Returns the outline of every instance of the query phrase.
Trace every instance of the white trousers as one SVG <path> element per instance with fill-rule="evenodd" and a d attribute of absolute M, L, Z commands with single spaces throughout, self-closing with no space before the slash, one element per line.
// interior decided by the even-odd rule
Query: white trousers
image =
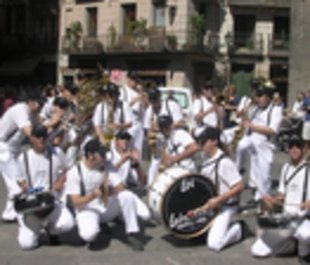
<path fill-rule="evenodd" d="M 225 247 L 229 245 L 237 242 L 241 240 L 242 236 L 242 229 L 240 224 L 236 223 L 232 224 L 231 222 L 236 210 L 234 207 L 227 207 L 222 210 L 216 217 L 213 224 L 210 229 L 207 236 L 207 245 L 209 249 L 216 251 L 221 251 Z"/>
<path fill-rule="evenodd" d="M 160 158 L 156 158 L 153 156 L 152 155 L 149 168 L 147 182 L 147 186 L 150 187 L 154 181 L 156 176 L 158 175 L 161 162 L 161 160 Z"/>
<path fill-rule="evenodd" d="M 136 124 L 132 134 L 133 144 L 136 150 L 137 149 L 139 151 L 140 155 L 142 155 L 143 149 L 144 131 L 142 124 L 138 123 L 140 124 Z"/>
<path fill-rule="evenodd" d="M 236 157 L 236 164 L 239 171 L 244 165 L 244 156 L 246 153 L 250 155 L 250 180 L 249 185 L 253 187 L 257 188 L 255 196 L 255 200 L 259 200 L 266 194 L 270 194 L 271 184 L 271 167 L 273 160 L 274 153 L 271 144 L 267 142 L 258 142 L 254 139 L 249 136 L 244 136 L 240 141 L 237 148 Z"/>
<path fill-rule="evenodd" d="M 83 209 L 78 211 L 76 215 L 76 220 L 80 237 L 86 242 L 90 242 L 94 241 L 97 237 L 100 231 L 100 223 L 106 222 L 110 221 L 119 216 L 122 216 L 124 220 L 126 233 L 136 233 L 140 231 L 138 224 L 138 209 L 137 199 L 134 197 L 137 196 L 128 190 L 124 190 L 113 196 L 109 198 L 108 204 L 106 207 L 102 207 L 101 208 L 99 204 L 98 207 L 88 206 Z"/>
<path fill-rule="evenodd" d="M 275 250 L 260 238 L 257 239 L 251 248 L 251 252 L 253 256 L 260 257 L 266 257 L 277 253 L 277 255 L 290 254 L 291 251 L 293 251 L 290 244 L 286 244 L 292 237 L 298 240 L 298 252 L 299 256 L 305 256 L 310 254 L 310 220 L 304 220 L 296 229 L 294 232 L 288 235 L 289 237 L 283 239 L 283 244 L 278 244 Z"/>
<path fill-rule="evenodd" d="M 3 178 L 7 193 L 7 198 L 5 207 L 2 213 L 2 219 L 6 221 L 12 221 L 16 219 L 17 215 L 14 209 L 13 203 L 13 199 L 15 195 L 21 192 L 21 188 L 18 186 L 17 181 L 17 177 L 18 177 L 20 173 L 18 169 L 19 167 L 16 160 L 13 155 L 13 154 L 8 151 L 4 151 L 6 152 L 0 152 L 0 172 Z M 5 155 L 4 159 L 1 159 L 1 155 Z"/>
<path fill-rule="evenodd" d="M 45 218 L 39 218 L 34 215 L 24 215 L 18 214 L 18 219 L 19 227 L 17 239 L 20 246 L 23 250 L 29 250 L 34 248 L 38 246 L 39 242 L 38 242 L 40 231 L 42 228 L 46 227 L 50 234 L 54 235 L 69 231 L 74 227 L 74 219 L 70 211 L 64 205 L 60 204 L 56 204 L 55 209 Z"/>

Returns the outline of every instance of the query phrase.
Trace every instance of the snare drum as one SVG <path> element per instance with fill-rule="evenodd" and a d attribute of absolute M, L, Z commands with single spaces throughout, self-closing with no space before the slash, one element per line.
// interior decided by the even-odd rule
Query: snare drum
<path fill-rule="evenodd" d="M 190 171 L 181 167 L 172 167 L 159 174 L 150 188 L 148 196 L 148 203 L 156 219 L 162 221 L 168 230 L 177 237 L 184 239 L 188 239 L 198 237 L 208 230 L 210 221 L 213 219 L 214 215 L 210 216 L 205 215 L 198 218 L 190 218 L 185 214 L 190 210 L 192 210 L 201 206 L 209 199 L 215 196 L 215 190 L 211 181 L 205 177 L 197 173 L 190 172 Z"/>
<path fill-rule="evenodd" d="M 40 217 L 44 217 L 51 213 L 54 208 L 55 204 L 55 198 L 53 194 L 49 192 L 40 192 L 36 193 L 32 193 L 28 194 L 24 193 L 17 195 L 14 200 L 14 207 L 16 211 L 17 212 L 23 214 L 32 214 L 36 215 Z"/>

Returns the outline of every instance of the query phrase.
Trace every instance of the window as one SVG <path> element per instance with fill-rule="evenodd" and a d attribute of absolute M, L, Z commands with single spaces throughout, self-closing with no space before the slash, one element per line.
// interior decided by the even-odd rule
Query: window
<path fill-rule="evenodd" d="M 96 37 L 97 33 L 97 8 L 87 8 L 87 30 L 88 36 L 92 37 Z"/>
<path fill-rule="evenodd" d="M 159 27 L 165 27 L 166 15 L 166 7 L 162 5 L 155 5 L 154 8 L 154 26 Z"/>
<path fill-rule="evenodd" d="M 130 4 L 128 5 L 124 5 L 122 6 L 123 10 L 123 32 L 125 35 L 129 35 L 131 32 L 131 22 L 135 21 L 136 19 L 136 5 L 134 4 Z"/>

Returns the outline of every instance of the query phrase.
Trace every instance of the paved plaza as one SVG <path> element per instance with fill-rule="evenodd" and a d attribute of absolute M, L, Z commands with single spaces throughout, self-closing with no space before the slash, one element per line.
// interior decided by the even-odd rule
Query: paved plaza
<path fill-rule="evenodd" d="M 89 246 L 81 245 L 76 237 L 73 233 L 62 236 L 63 245 L 59 246 L 49 246 L 45 243 L 46 239 L 42 238 L 43 242 L 43 246 L 33 251 L 21 251 L 17 243 L 16 238 L 18 229 L 16 224 L 10 224 L 0 223 L 0 265 L 83 265 L 119 265 L 142 264 L 153 265 L 157 264 L 172 265 L 187 265 L 210 264 L 219 265 L 234 264 L 238 265 L 253 264 L 272 264 L 291 265 L 298 264 L 296 257 L 257 259 L 252 258 L 249 250 L 254 240 L 254 236 L 250 236 L 241 243 L 230 247 L 219 253 L 209 251 L 204 244 L 203 238 L 190 241 L 179 240 L 174 238 L 161 226 L 148 225 L 145 229 L 145 237 L 146 247 L 144 252 L 134 252 L 124 243 L 122 230 L 119 225 L 115 227 L 111 227 L 106 235 L 102 235 L 93 245 Z M 273 169 L 274 177 L 278 176 L 281 164 L 286 160 L 286 155 L 282 153 L 277 154 Z M 254 231 L 255 223 L 255 217 L 250 214 L 246 216 L 242 216 L 246 221 L 251 231 Z M 5 191 L 3 185 L 1 185 L 0 205 L 3 206 L 4 202 Z M 245 200 L 246 192 L 243 196 L 243 200 Z"/>

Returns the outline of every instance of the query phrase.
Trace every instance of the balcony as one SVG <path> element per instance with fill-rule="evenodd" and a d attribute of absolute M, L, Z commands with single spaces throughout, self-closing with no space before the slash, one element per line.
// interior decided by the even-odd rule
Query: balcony
<path fill-rule="evenodd" d="M 289 37 L 285 36 L 275 35 L 272 37 L 270 36 L 268 40 L 268 50 L 269 56 L 274 57 L 288 57 L 289 53 L 289 46 L 290 42 L 289 41 Z"/>
<path fill-rule="evenodd" d="M 254 7 L 279 8 L 290 8 L 290 5 L 291 1 L 289 0 L 229 0 L 229 4 L 232 6 L 249 7 Z"/>
<path fill-rule="evenodd" d="M 217 34 L 212 32 L 208 32 L 203 36 L 195 36 L 192 32 L 171 31 L 167 32 L 163 29 L 161 30 L 157 30 L 149 31 L 149 33 L 144 35 L 120 35 L 114 34 L 100 35 L 96 37 L 82 37 L 75 39 L 63 38 L 62 40 L 61 49 L 63 53 L 72 54 L 79 54 L 124 53 L 173 52 L 191 52 L 196 51 L 210 53 L 214 53 L 218 52 L 219 46 L 219 38 Z"/>
<path fill-rule="evenodd" d="M 251 34 L 251 35 L 243 33 L 236 33 L 228 43 L 230 43 L 229 48 L 231 54 L 242 55 L 262 55 L 263 51 L 263 38 L 262 34 Z"/>

